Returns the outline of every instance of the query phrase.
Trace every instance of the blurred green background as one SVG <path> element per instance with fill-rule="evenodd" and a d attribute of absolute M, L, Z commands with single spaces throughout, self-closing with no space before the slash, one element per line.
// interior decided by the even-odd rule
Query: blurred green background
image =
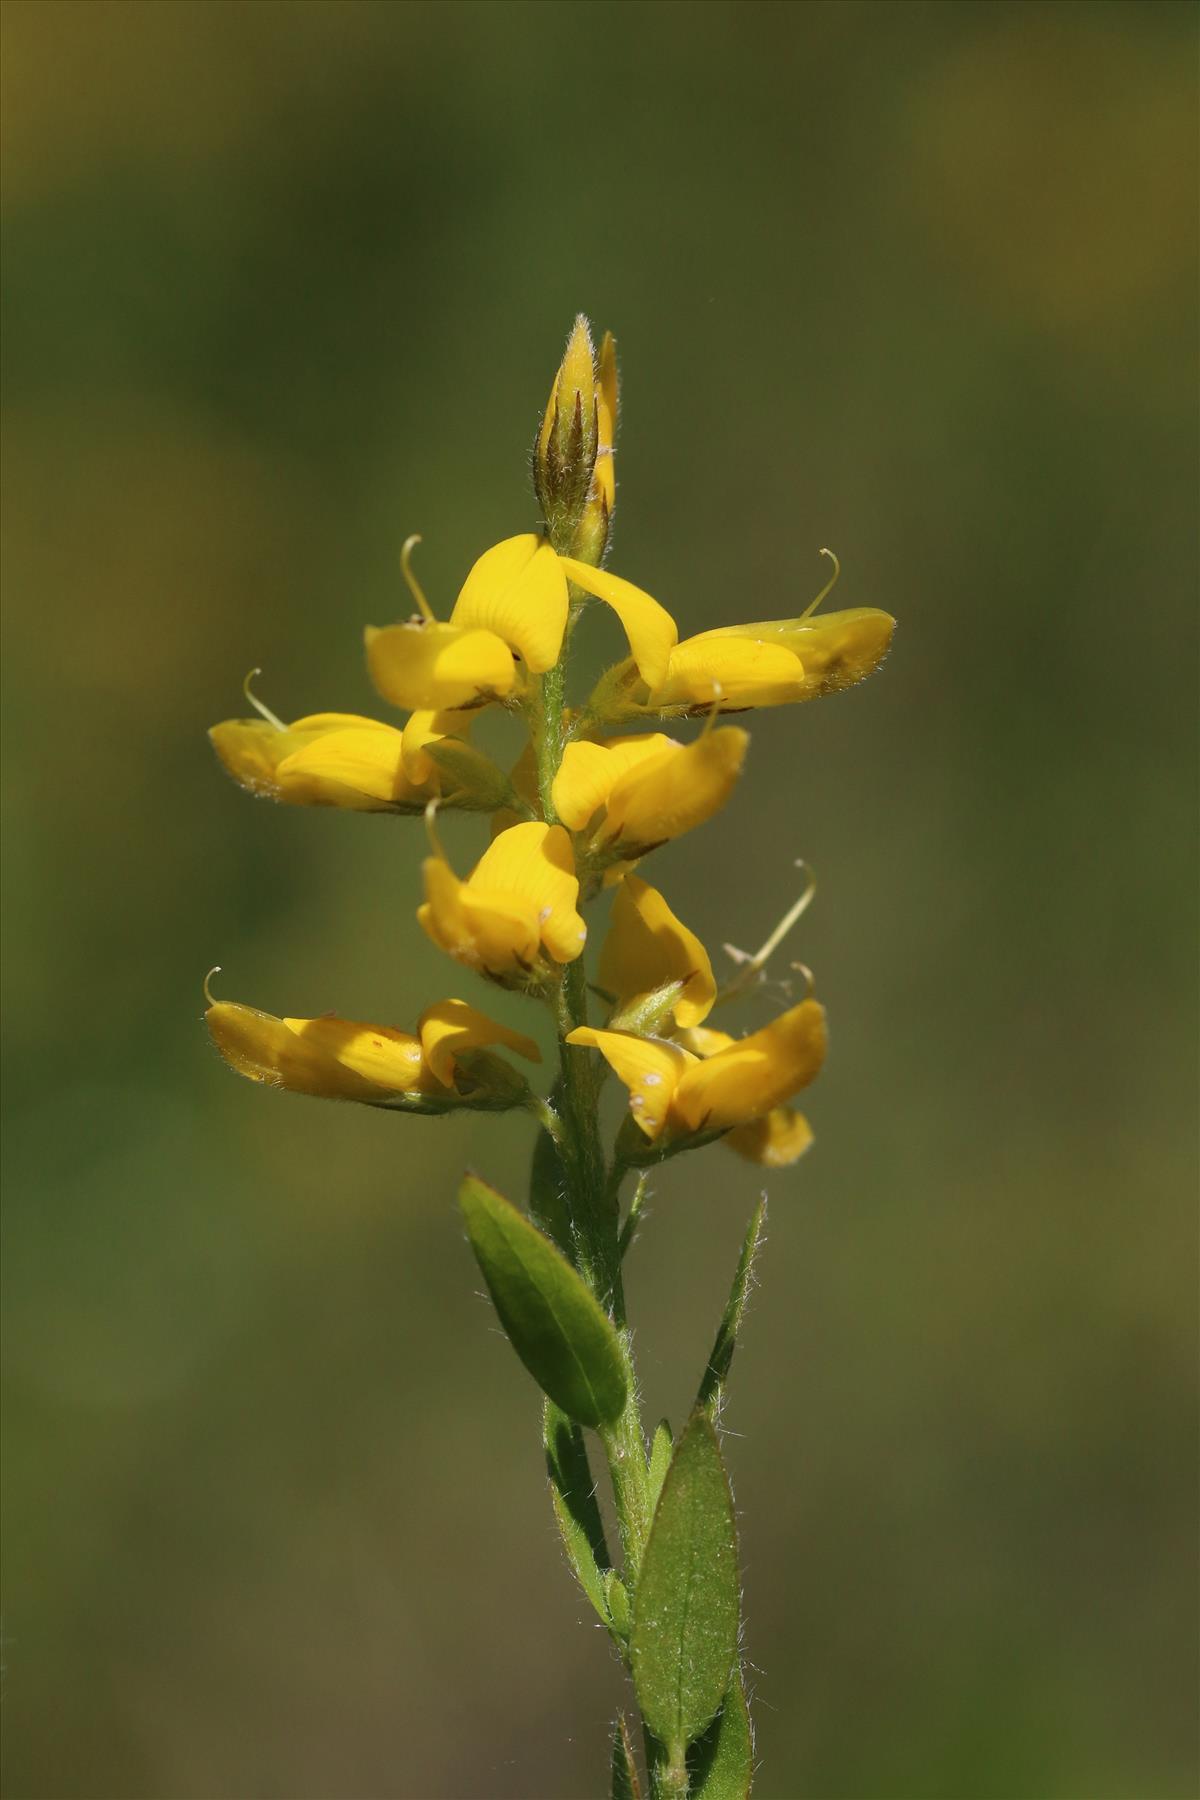
<path fill-rule="evenodd" d="M 728 1450 L 741 1510 L 763 1800 L 1171 1800 L 1196 1793 L 1194 932 L 1195 11 L 1183 4 L 159 4 L 8 0 L 4 12 L 7 995 L 5 1752 L 11 1800 L 582 1800 L 599 1792 L 619 1673 L 559 1558 L 538 1455 L 538 1398 L 494 1328 L 451 1198 L 465 1161 L 518 1194 L 530 1136 L 518 1120 L 420 1121 L 257 1093 L 218 1064 L 200 1024 L 202 974 L 219 961 L 218 992 L 280 1012 L 411 1020 L 431 997 L 473 989 L 434 955 L 413 918 L 422 832 L 408 821 L 259 806 L 223 779 L 204 740 L 253 663 L 276 710 L 371 709 L 360 628 L 405 615 L 397 546 L 420 529 L 424 580 L 443 610 L 480 549 L 535 522 L 526 451 L 573 313 L 619 334 L 625 395 L 614 564 L 695 628 L 799 612 L 825 578 L 820 544 L 843 558 L 838 605 L 881 604 L 902 621 L 887 670 L 851 695 L 756 716 L 748 775 L 725 816 L 656 856 L 653 875 L 708 943 L 757 943 L 795 893 L 794 856 L 814 864 L 821 891 L 793 942 L 830 1006 L 835 1050 L 809 1105 L 817 1147 L 772 1183 L 771 1236 L 730 1392 Z M 649 1409 L 681 1416 L 706 1351 L 759 1174 L 717 1149 L 663 1172 L 630 1277 Z M 587 636 L 597 663 L 621 641 L 601 618 Z M 481 827 L 450 821 L 464 864 Z"/>

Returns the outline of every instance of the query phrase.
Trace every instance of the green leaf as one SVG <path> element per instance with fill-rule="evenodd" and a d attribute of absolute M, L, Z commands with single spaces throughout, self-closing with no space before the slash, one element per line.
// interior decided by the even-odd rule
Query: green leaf
<path fill-rule="evenodd" d="M 730 1293 L 697 1395 L 696 1407 L 714 1421 L 718 1415 L 745 1307 L 749 1284 L 755 1259 L 762 1242 L 766 1220 L 767 1201 L 764 1194 L 755 1209 L 745 1236 Z"/>
<path fill-rule="evenodd" d="M 678 1762 L 687 1743 L 700 1734 L 716 1714 L 727 1692 L 737 1651 L 740 1601 L 736 1533 L 731 1493 L 714 1429 L 705 1414 L 696 1412 L 683 1433 L 666 1476 L 645 1551 L 637 1587 L 631 1645 L 631 1669 L 645 1722 Z"/>
<path fill-rule="evenodd" d="M 619 1714 L 614 1731 L 611 1770 L 611 1800 L 641 1800 L 642 1790 L 629 1731 L 624 1715 Z"/>
<path fill-rule="evenodd" d="M 739 1670 L 734 1676 L 720 1713 L 701 1737 L 689 1749 L 687 1763 L 690 1777 L 689 1800 L 748 1800 L 753 1778 L 753 1733 L 741 1675 Z"/>
<path fill-rule="evenodd" d="M 582 1430 L 548 1399 L 544 1409 L 543 1432 L 552 1503 L 567 1557 L 587 1597 L 606 1625 L 610 1622 L 603 1577 L 612 1568 Z"/>
<path fill-rule="evenodd" d="M 471 1244 L 503 1326 L 520 1359 L 551 1400 L 578 1423 L 594 1427 L 616 1419 L 624 1407 L 628 1385 L 616 1330 L 576 1271 L 546 1237 L 499 1193 L 469 1174 L 460 1188 L 459 1198 Z"/>
<path fill-rule="evenodd" d="M 671 1459 L 673 1447 L 673 1435 L 669 1421 L 664 1418 L 656 1428 L 652 1442 L 649 1462 L 650 1504 L 656 1506 Z"/>

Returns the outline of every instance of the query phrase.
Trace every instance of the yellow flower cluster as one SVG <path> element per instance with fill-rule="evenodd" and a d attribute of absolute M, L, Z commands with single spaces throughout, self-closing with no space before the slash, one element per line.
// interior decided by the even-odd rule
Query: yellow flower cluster
<path fill-rule="evenodd" d="M 317 713 L 286 724 L 253 699 L 259 717 L 219 723 L 210 735 L 223 767 L 246 791 L 284 803 L 428 815 L 433 849 L 424 864 L 420 925 L 446 955 L 497 984 L 555 1002 L 588 937 L 580 907 L 614 887 L 612 914 L 594 977 L 608 1012 L 602 1028 L 557 1009 L 563 1043 L 596 1050 L 629 1091 L 630 1112 L 649 1156 L 722 1134 L 738 1152 L 773 1167 L 793 1161 L 811 1141 L 807 1124 L 786 1103 L 819 1072 L 826 1044 L 823 1008 L 808 998 L 749 1036 L 737 1039 L 704 1024 L 720 995 L 705 947 L 634 868 L 655 848 L 709 819 L 732 794 L 750 742 L 742 727 L 717 723 L 722 714 L 810 700 L 858 682 L 881 663 L 894 621 L 873 608 L 727 626 L 680 640 L 673 616 L 643 589 L 601 567 L 615 501 L 616 358 L 611 336 L 596 355 L 583 320 L 572 334 L 534 449 L 534 475 L 546 529 L 512 536 L 483 553 L 470 569 L 447 619 L 437 619 L 403 555 L 416 614 L 365 633 L 367 670 L 380 696 L 409 716 L 397 725 L 351 714 Z M 427 1112 L 455 1106 L 540 1105 L 494 1047 L 538 1061 L 535 1044 L 458 999 L 424 1012 L 415 1034 L 338 1019 L 285 1020 L 233 1003 L 211 1003 L 207 1020 L 221 1054 L 241 1075 L 294 1091 Z M 574 711 L 563 696 L 563 667 L 576 621 L 590 600 L 612 609 L 629 650 Z M 439 806 L 491 813 L 492 840 L 465 879 L 451 868 L 432 826 Z M 475 722 L 497 705 L 525 719 L 530 744 L 510 774 L 469 741 Z M 655 729 L 621 736 L 615 726 L 704 715 L 702 733 L 688 743 Z"/>

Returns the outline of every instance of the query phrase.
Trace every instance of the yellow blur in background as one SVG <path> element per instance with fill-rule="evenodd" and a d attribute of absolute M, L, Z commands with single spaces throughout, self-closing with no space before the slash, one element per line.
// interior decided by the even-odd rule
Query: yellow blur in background
<path fill-rule="evenodd" d="M 527 454 L 566 329 L 579 308 L 618 333 L 624 379 L 614 566 L 668 604 L 684 633 L 803 610 L 840 554 L 839 606 L 883 606 L 901 625 L 883 674 L 835 701 L 759 714 L 735 802 L 648 870 L 707 945 L 757 943 L 794 896 L 803 855 L 821 884 L 794 942 L 831 1012 L 831 1060 L 806 1102 L 815 1148 L 771 1183 L 771 1234 L 731 1382 L 728 1452 L 741 1513 L 763 1800 L 1181 1800 L 1195 1792 L 1194 593 L 1195 12 L 1179 4 L 324 4 L 8 0 L 3 10 L 6 751 L 5 1756 L 12 1800 L 583 1800 L 596 1792 L 619 1673 L 560 1559 L 539 1459 L 537 1394 L 493 1328 L 452 1201 L 464 1163 L 519 1197 L 531 1136 L 522 1118 L 411 1119 L 254 1092 L 219 1065 L 201 1026 L 203 971 L 272 1013 L 414 1021 L 447 974 L 417 922 L 420 822 L 259 805 L 225 780 L 205 740 L 253 665 L 276 712 L 373 711 L 360 626 L 406 615 L 398 545 L 422 531 L 422 579 L 441 615 L 479 551 L 536 523 Z M 680 1418 L 700 1369 L 762 1172 L 716 1151 L 662 1171 L 629 1275 L 649 1412 Z M 621 650 L 616 622 L 588 615 L 583 640 L 597 670 Z M 444 824 L 460 868 L 483 847 L 477 820 Z M 511 1025 L 524 1010 L 471 993 Z"/>

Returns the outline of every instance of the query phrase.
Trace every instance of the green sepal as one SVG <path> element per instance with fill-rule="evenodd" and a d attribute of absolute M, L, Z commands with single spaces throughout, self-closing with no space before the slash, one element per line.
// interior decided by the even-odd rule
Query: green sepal
<path fill-rule="evenodd" d="M 530 1106 L 531 1091 L 525 1076 L 505 1059 L 488 1050 L 476 1047 L 456 1052 L 455 1091 L 461 1095 L 460 1105 L 476 1110 L 501 1111 Z"/>
<path fill-rule="evenodd" d="M 650 1502 L 652 1507 L 656 1506 L 671 1459 L 673 1447 L 673 1435 L 669 1421 L 664 1418 L 656 1428 L 652 1439 L 649 1463 Z"/>
<path fill-rule="evenodd" d="M 543 1433 L 552 1504 L 567 1558 L 584 1592 L 605 1624 L 609 1624 L 609 1612 L 603 1577 L 612 1569 L 582 1430 L 549 1399 L 544 1406 Z"/>
<path fill-rule="evenodd" d="M 763 1194 L 753 1213 L 744 1239 L 729 1296 L 697 1394 L 696 1407 L 714 1421 L 718 1415 L 744 1311 L 755 1259 L 762 1242 L 766 1223 L 767 1201 Z"/>
<path fill-rule="evenodd" d="M 642 1788 L 630 1734 L 624 1715 L 619 1714 L 614 1728 L 611 1767 L 611 1800 L 642 1800 Z"/>
<path fill-rule="evenodd" d="M 458 808 L 491 812 L 520 805 L 509 777 L 486 754 L 452 736 L 426 742 L 424 749 L 444 775 L 447 794 L 444 804 Z"/>
<path fill-rule="evenodd" d="M 704 1413 L 694 1413 L 676 1448 L 659 1497 L 638 1580 L 631 1640 L 631 1669 L 642 1713 L 651 1731 L 678 1762 L 687 1744 L 704 1730 L 719 1710 L 730 1683 L 738 1646 L 740 1596 L 736 1531 L 731 1492 L 713 1425 Z"/>
<path fill-rule="evenodd" d="M 628 1640 L 631 1622 L 631 1615 L 628 1593 L 622 1580 L 615 1570 L 609 1569 L 603 1576 L 604 1597 L 606 1603 L 608 1619 L 617 1638 L 623 1643 Z"/>
<path fill-rule="evenodd" d="M 725 1136 L 729 1127 L 698 1132 L 664 1141 L 661 1137 L 651 1143 L 631 1115 L 627 1115 L 618 1131 L 615 1146 L 615 1154 L 618 1161 L 628 1168 L 635 1169 L 649 1168 L 670 1160 L 680 1154 L 705 1147 Z"/>
<path fill-rule="evenodd" d="M 690 1800 L 748 1800 L 751 1790 L 754 1768 L 753 1732 L 740 1669 L 735 1673 L 720 1712 L 700 1738 L 690 1746 L 687 1756 Z"/>
<path fill-rule="evenodd" d="M 552 1401 L 580 1424 L 596 1427 L 617 1419 L 625 1405 L 627 1385 L 617 1331 L 583 1281 L 554 1245 L 514 1206 L 477 1177 L 467 1175 L 458 1194 L 471 1244 L 504 1329 L 521 1361 Z"/>

